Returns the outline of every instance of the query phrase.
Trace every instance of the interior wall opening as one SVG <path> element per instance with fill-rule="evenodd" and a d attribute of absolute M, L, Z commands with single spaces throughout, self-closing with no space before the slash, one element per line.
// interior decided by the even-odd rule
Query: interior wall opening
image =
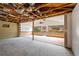
<path fill-rule="evenodd" d="M 32 22 L 26 22 L 24 23 L 20 23 L 20 37 L 24 37 L 28 38 L 28 36 L 31 41 L 32 39 Z"/>

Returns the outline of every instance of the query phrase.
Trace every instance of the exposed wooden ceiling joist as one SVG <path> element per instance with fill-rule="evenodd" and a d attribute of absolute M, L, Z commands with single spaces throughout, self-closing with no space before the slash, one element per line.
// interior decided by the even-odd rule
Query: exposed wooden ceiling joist
<path fill-rule="evenodd" d="M 4 15 L 8 15 L 9 16 L 0 16 L 2 17 L 6 19 L 7 19 L 7 21 L 17 22 L 21 22 L 22 20 L 22 22 L 26 21 L 24 22 L 29 21 L 36 19 L 40 19 L 52 16 L 52 17 L 58 15 L 70 12 L 72 11 L 76 4 L 77 3 L 41 3 L 43 4 L 39 3 L 35 3 L 34 5 L 30 5 L 29 3 L 14 3 L 8 4 L 9 3 L 5 4 L 7 3 L 3 4 L 5 3 L 0 3 L 0 10 L 1 10 L 6 14 Z M 1 15 L 2 15 L 2 13 L 0 14 Z M 29 4 L 29 7 L 28 5 Z"/>
<path fill-rule="evenodd" d="M 68 10 L 64 11 L 56 13 L 49 15 L 48 15 L 44 17 L 45 16 L 41 17 L 44 18 L 46 17 L 46 18 L 50 17 L 54 16 L 52 17 L 59 15 L 60 15 L 71 12 L 73 10 Z"/>
<path fill-rule="evenodd" d="M 69 4 L 56 8 L 46 11 L 42 12 L 41 14 L 50 12 L 55 10 L 64 8 L 65 7 L 66 7 L 74 5 L 72 6 L 76 5 L 72 3 L 73 4 Z"/>

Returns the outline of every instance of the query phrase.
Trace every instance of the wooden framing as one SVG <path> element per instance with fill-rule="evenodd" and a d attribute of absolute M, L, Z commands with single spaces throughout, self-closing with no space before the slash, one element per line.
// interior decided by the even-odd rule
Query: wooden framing
<path fill-rule="evenodd" d="M 34 19 L 32 22 L 32 40 L 34 40 Z"/>
<path fill-rule="evenodd" d="M 68 48 L 67 47 L 67 14 L 65 14 L 64 17 L 64 47 Z"/>
<path fill-rule="evenodd" d="M 73 10 L 66 10 L 64 11 L 55 13 L 54 15 L 53 13 L 50 15 L 46 15 L 47 17 L 45 18 L 52 17 L 64 14 L 71 12 Z M 42 19 L 44 18 L 43 16 Z"/>
<path fill-rule="evenodd" d="M 40 5 L 40 6 L 36 8 L 36 10 L 46 6 L 50 4 L 47 3 L 46 4 Z"/>
<path fill-rule="evenodd" d="M 68 8 L 66 7 L 73 5 L 74 6 L 76 4 L 70 4 L 63 6 L 52 9 L 44 12 L 41 12 L 43 13 L 41 14 L 46 13 L 59 9 L 66 8 L 64 7 Z M 68 9 L 73 9 L 71 8 L 70 8 Z"/>
<path fill-rule="evenodd" d="M 19 3 L 15 3 L 15 6 L 14 7 L 11 7 L 11 5 L 10 4 L 7 5 L 7 4 L 4 4 L 4 3 L 2 4 L 2 3 L 0 3 L 0 8 L 1 10 L 0 11 L 2 11 L 7 14 L 6 15 L 8 15 L 9 17 L 4 16 L 6 19 L 8 19 L 8 21 L 10 21 L 10 22 L 19 22 L 19 19 L 21 19 L 20 21 L 22 21 L 23 19 L 26 19 L 26 20 L 24 20 L 24 22 L 31 21 L 29 20 L 31 16 L 33 16 L 33 19 L 42 19 L 42 18 L 50 17 L 51 16 L 53 17 L 54 15 L 57 16 L 57 15 L 64 14 L 64 13 L 68 13 L 70 11 L 71 12 L 73 9 L 75 7 L 76 3 L 42 3 L 43 4 L 39 3 L 32 6 L 30 7 L 33 7 L 33 8 L 31 8 L 32 9 L 32 11 L 27 11 L 27 9 L 29 9 L 30 6 L 24 7 L 24 5 L 25 3 L 21 3 L 19 4 Z M 49 8 L 46 10 L 44 8 Z M 27 13 L 27 15 L 25 15 L 24 13 Z M 39 10 L 42 9 L 43 11 Z M 28 4 L 27 2 L 26 4 Z M 10 17 L 10 19 L 8 19 Z M 10 21 L 12 19 L 12 21 Z M 14 21 L 13 19 L 15 19 Z M 3 14 L 0 14 L 3 15 Z M 20 8 L 20 7 L 22 7 Z M 20 11 L 20 10 L 22 10 Z M 60 11 L 60 10 L 62 10 Z M 23 11 L 21 12 L 21 11 Z M 38 12 L 38 11 L 40 11 Z M 62 13 L 62 12 L 64 12 Z M 61 13 L 59 14 L 59 13 Z M 23 15 L 21 16 L 21 15 Z M 9 6 L 10 6 L 10 7 Z M 37 7 L 36 7 L 37 6 Z M 68 11 L 67 11 L 68 10 Z M 22 19 L 21 18 L 22 18 Z M 6 21 L 6 20 L 5 20 Z"/>
<path fill-rule="evenodd" d="M 21 36 L 20 35 L 20 23 L 17 23 L 17 37 Z"/>

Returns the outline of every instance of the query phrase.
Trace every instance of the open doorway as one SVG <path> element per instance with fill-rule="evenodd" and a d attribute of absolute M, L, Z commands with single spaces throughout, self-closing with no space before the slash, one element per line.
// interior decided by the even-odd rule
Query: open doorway
<path fill-rule="evenodd" d="M 25 37 L 30 39 L 28 40 L 32 40 L 32 22 L 27 22 L 23 23 L 20 23 L 20 35 L 19 36 L 21 37 Z"/>
<path fill-rule="evenodd" d="M 47 18 L 34 21 L 34 40 L 35 40 L 47 43 L 52 44 L 63 46 L 64 46 L 64 42 L 65 44 L 64 39 L 64 27 L 65 29 L 64 24 L 64 15 L 59 15 L 61 16 L 51 17 Z"/>

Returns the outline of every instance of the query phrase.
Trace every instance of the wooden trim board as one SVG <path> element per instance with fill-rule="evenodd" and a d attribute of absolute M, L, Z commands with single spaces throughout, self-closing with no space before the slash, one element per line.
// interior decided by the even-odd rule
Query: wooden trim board
<path fill-rule="evenodd" d="M 64 47 L 68 48 L 67 47 L 67 14 L 65 14 L 64 17 Z"/>

